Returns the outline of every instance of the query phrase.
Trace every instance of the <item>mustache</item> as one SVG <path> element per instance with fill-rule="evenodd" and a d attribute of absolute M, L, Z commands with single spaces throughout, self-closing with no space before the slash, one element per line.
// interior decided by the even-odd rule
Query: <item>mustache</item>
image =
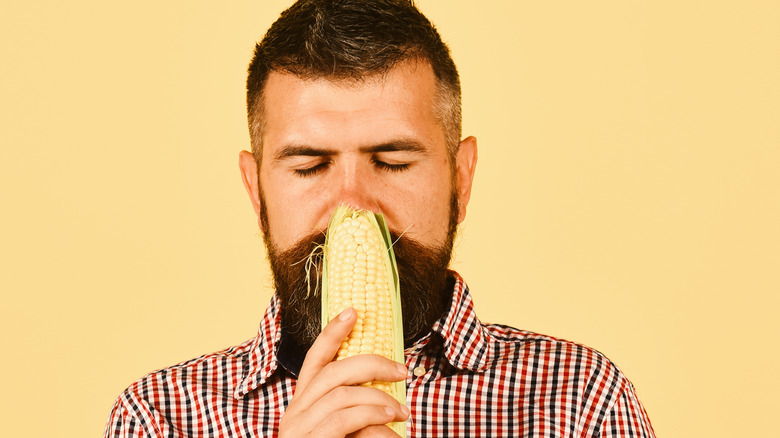
<path fill-rule="evenodd" d="M 395 254 L 399 275 L 405 344 L 409 345 L 429 331 L 433 322 L 440 317 L 449 304 L 450 294 L 446 293 L 451 282 L 448 270 L 452 249 L 452 238 L 440 247 L 428 247 L 400 233 L 391 231 L 392 246 Z M 281 301 L 282 323 L 286 332 L 297 340 L 300 346 L 309 347 L 321 330 L 321 303 L 323 248 L 326 236 L 321 232 L 314 232 L 298 241 L 291 249 L 281 252 L 271 245 L 267 247 L 277 293 Z"/>

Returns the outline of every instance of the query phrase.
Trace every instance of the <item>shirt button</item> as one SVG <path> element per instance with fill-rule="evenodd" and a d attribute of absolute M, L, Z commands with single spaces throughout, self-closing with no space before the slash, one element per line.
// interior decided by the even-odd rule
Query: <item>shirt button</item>
<path fill-rule="evenodd" d="M 423 366 L 419 366 L 415 368 L 414 367 L 413 374 L 418 377 L 419 377 L 423 376 L 426 372 L 426 370 Z"/>

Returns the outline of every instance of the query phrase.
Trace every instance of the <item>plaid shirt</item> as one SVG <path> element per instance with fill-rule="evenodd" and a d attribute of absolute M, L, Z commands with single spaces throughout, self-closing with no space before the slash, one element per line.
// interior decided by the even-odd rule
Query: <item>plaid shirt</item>
<path fill-rule="evenodd" d="M 501 325 L 484 325 L 476 318 L 468 288 L 460 276 L 453 273 L 457 279 L 450 311 L 435 324 L 431 332 L 405 351 L 407 368 L 407 404 L 411 411 L 406 433 L 411 437 L 655 437 L 650 422 L 630 383 L 613 364 L 600 353 L 578 344 Z M 105 437 L 251 437 L 276 435 L 280 419 L 294 392 L 301 355 L 284 350 L 278 300 L 274 295 L 255 338 L 240 345 L 151 373 L 133 384 L 119 396 L 112 410 L 105 431 Z"/>

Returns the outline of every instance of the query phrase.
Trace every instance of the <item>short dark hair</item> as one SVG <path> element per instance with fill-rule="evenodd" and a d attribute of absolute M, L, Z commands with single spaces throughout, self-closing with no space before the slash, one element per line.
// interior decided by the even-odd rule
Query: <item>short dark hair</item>
<path fill-rule="evenodd" d="M 400 62 L 413 60 L 427 62 L 431 66 L 437 82 L 437 99 L 435 112 L 444 130 L 448 150 L 452 161 L 461 137 L 461 97 L 459 75 L 448 48 L 431 22 L 417 9 L 412 0 L 300 0 L 282 13 L 255 48 L 254 55 L 248 69 L 247 88 L 247 111 L 253 155 L 259 164 L 261 158 L 263 121 L 263 89 L 269 75 L 273 71 L 289 73 L 302 78 L 321 78 L 360 81 L 365 78 L 385 73 Z"/>

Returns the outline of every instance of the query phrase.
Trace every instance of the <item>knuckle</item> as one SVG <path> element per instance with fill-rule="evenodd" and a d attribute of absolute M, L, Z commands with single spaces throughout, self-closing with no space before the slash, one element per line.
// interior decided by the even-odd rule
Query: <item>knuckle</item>
<path fill-rule="evenodd" d="M 327 364 L 320 370 L 318 378 L 323 379 L 327 382 L 333 381 L 336 376 L 336 373 L 339 367 L 335 362 L 331 362 Z"/>
<path fill-rule="evenodd" d="M 375 368 L 379 369 L 382 367 L 387 365 L 384 363 L 384 359 L 380 356 L 372 354 L 369 357 L 372 363 L 370 364 Z"/>
<path fill-rule="evenodd" d="M 349 391 L 348 387 L 342 386 L 340 386 L 331 391 L 332 398 L 333 397 L 337 399 L 344 398 L 348 398 L 349 396 Z"/>

